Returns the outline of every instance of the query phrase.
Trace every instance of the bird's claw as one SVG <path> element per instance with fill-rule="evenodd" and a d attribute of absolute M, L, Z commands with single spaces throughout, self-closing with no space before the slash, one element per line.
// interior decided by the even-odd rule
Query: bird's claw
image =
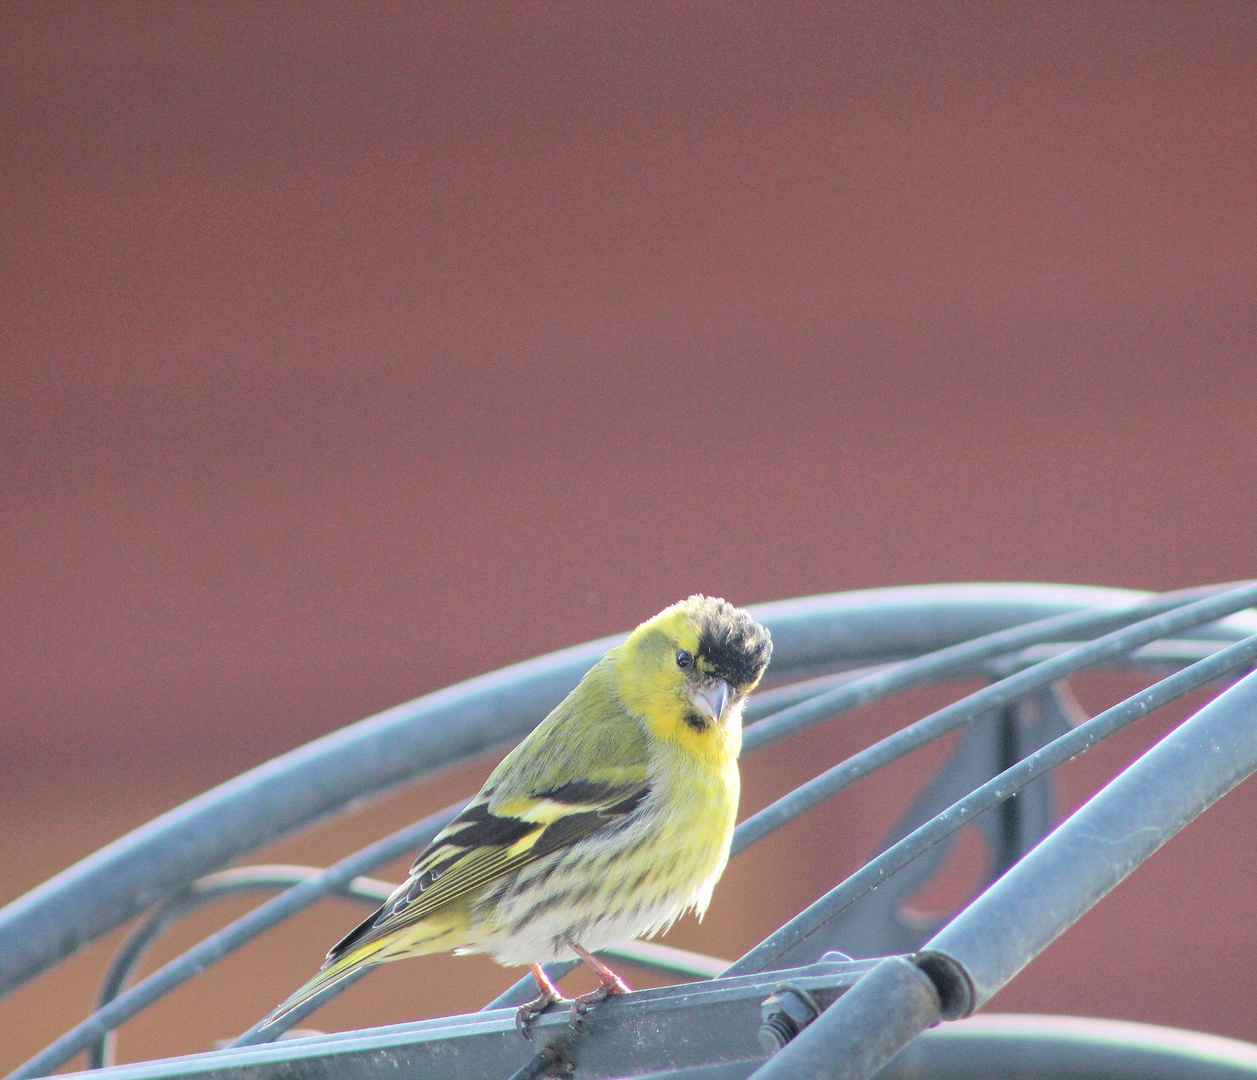
<path fill-rule="evenodd" d="M 569 1016 L 569 1024 L 575 1030 L 580 1031 L 583 1027 L 583 1016 L 590 1006 L 604 1000 L 607 994 L 600 990 L 578 997 L 572 1001 Z"/>
<path fill-rule="evenodd" d="M 582 1026 L 584 1013 L 593 1005 L 597 1004 L 612 996 L 617 996 L 629 991 L 629 987 L 618 978 L 601 982 L 599 987 L 588 993 L 576 997 L 572 1001 L 569 1017 L 569 1024 L 573 1029 L 580 1030 Z"/>
<path fill-rule="evenodd" d="M 536 998 L 519 1006 L 516 1015 L 515 1023 L 518 1031 L 526 1039 L 531 1040 L 532 1036 L 529 1027 L 531 1020 L 542 1013 L 553 1004 L 565 1000 L 560 996 L 544 992 Z"/>

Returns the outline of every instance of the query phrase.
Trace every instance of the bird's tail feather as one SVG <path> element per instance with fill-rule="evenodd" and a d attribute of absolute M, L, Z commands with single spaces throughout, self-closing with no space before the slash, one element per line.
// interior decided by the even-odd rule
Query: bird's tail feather
<path fill-rule="evenodd" d="M 347 978 L 362 968 L 383 961 L 383 957 L 374 959 L 388 944 L 388 940 L 378 940 L 355 949 L 328 965 L 270 1013 L 263 1021 L 261 1027 L 272 1025 L 323 991 Z"/>

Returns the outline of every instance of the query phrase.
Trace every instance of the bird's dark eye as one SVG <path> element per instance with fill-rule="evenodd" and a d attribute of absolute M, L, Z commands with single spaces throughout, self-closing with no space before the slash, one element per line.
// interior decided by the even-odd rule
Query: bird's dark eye
<path fill-rule="evenodd" d="M 684 671 L 689 671 L 694 665 L 694 659 L 691 653 L 686 650 L 682 649 L 676 653 L 676 662 L 678 667 Z"/>

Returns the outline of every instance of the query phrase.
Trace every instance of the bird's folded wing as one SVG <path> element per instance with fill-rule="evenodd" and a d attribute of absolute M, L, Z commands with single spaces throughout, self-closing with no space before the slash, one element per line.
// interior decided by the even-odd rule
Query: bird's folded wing
<path fill-rule="evenodd" d="M 419 922 L 441 906 L 470 893 L 491 880 L 586 837 L 631 813 L 650 792 L 644 779 L 639 782 L 570 781 L 554 788 L 520 796 L 494 806 L 484 797 L 471 804 L 442 831 L 414 863 L 409 879 L 372 918 L 366 921 L 329 952 L 330 963 L 350 950 Z"/>

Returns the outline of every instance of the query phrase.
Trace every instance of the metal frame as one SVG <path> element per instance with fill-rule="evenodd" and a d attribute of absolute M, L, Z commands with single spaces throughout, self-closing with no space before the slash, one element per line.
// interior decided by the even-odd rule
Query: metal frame
<path fill-rule="evenodd" d="M 547 1075 L 745 1077 L 782 1043 L 756 1076 L 868 1076 L 933 1023 L 967 1016 L 1165 840 L 1257 767 L 1257 675 L 1242 676 L 1257 664 L 1256 584 L 1157 595 L 1070 586 L 962 585 L 875 590 L 781 602 L 754 609 L 774 634 L 773 682 L 751 700 L 746 752 L 908 687 L 978 675 L 991 683 L 827 770 L 738 826 L 735 854 L 875 770 L 956 728 L 968 728 L 953 754 L 888 835 L 879 855 L 711 981 L 633 994 L 592 1012 L 578 1036 L 558 1017 L 537 1023 L 537 1052 L 506 1031 L 527 979 L 472 1016 L 260 1046 L 283 1032 L 253 1028 L 228 1051 L 106 1070 L 110 1078 L 362 1075 L 415 1067 L 425 1076 Z M 329 894 L 376 904 L 388 885 L 363 876 L 424 844 L 462 805 L 448 808 L 324 869 L 222 866 L 342 809 L 523 736 L 618 637 L 544 656 L 399 706 L 296 750 L 207 793 L 123 838 L 0 911 L 0 994 L 8 992 L 104 933 L 143 914 L 109 971 L 95 1013 L 13 1074 L 11 1080 L 45 1075 L 87 1048 L 98 1066 L 110 1060 L 109 1032 L 164 994 L 272 926 Z M 1053 832 L 1050 770 L 1151 711 L 1211 682 L 1241 679 L 1155 746 Z M 946 924 L 925 926 L 901 916 L 901 902 L 939 869 L 958 830 L 971 823 L 981 829 L 990 855 L 986 891 Z M 255 889 L 283 891 L 130 988 L 124 986 L 138 958 L 167 925 L 216 897 Z M 1093 719 L 1081 716 L 1061 680 L 1095 667 L 1133 667 L 1170 675 Z M 617 952 L 639 963 L 695 978 L 709 978 L 724 962 L 638 942 Z M 1004 1043 L 976 1036 L 965 1043 L 969 1067 Z M 943 1056 L 928 1059 L 918 1076 L 944 1076 Z M 1257 1076 L 1257 1057 L 1229 1074 Z M 330 994 L 287 1020 L 296 1024 Z"/>

